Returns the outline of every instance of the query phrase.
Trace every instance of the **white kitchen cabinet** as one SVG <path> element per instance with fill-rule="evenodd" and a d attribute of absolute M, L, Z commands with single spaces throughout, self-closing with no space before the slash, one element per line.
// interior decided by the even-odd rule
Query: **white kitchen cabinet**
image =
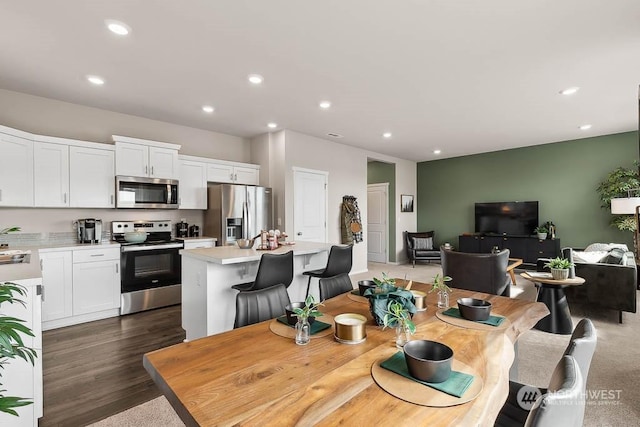
<path fill-rule="evenodd" d="M 119 308 L 120 304 L 120 248 L 101 248 L 73 252 L 73 315 L 81 315 Z"/>
<path fill-rule="evenodd" d="M 178 151 L 181 146 L 178 145 L 118 136 L 112 136 L 115 142 L 116 152 L 116 175 L 140 177 L 144 177 L 168 179 L 178 179 L 179 174 Z"/>
<path fill-rule="evenodd" d="M 70 206 L 88 208 L 115 208 L 115 157 L 113 148 L 105 149 L 86 147 L 73 146 L 69 148 L 70 168 Z"/>
<path fill-rule="evenodd" d="M 203 210 L 207 209 L 207 164 L 202 162 L 180 159 L 179 162 L 179 201 L 180 209 L 199 209 Z"/>
<path fill-rule="evenodd" d="M 3 127 L 0 131 L 0 206 L 27 207 L 34 207 L 34 185 L 33 162 L 33 140 L 28 138 L 5 133 L 2 131 L 11 129 Z"/>
<path fill-rule="evenodd" d="M 207 179 L 209 182 L 228 183 L 251 185 L 259 185 L 259 168 L 256 166 L 245 166 L 228 163 L 216 163 L 212 162 L 208 163 L 207 172 Z"/>
<path fill-rule="evenodd" d="M 38 418 L 43 416 L 43 389 L 42 356 L 41 302 L 38 288 L 41 283 L 41 278 L 36 279 L 12 280 L 12 282 L 22 285 L 26 288 L 27 295 L 18 297 L 25 302 L 25 305 L 4 303 L 0 309 L 3 315 L 14 317 L 25 321 L 24 325 L 31 329 L 33 333 L 33 337 L 21 334 L 25 345 L 36 350 L 37 355 L 34 365 L 20 358 L 8 359 L 2 370 L 2 389 L 6 390 L 5 395 L 32 399 L 32 404 L 15 409 L 19 417 L 0 412 L 0 426 L 25 427 L 38 427 Z"/>
<path fill-rule="evenodd" d="M 42 299 L 42 321 L 45 322 L 72 316 L 73 315 L 72 298 L 73 287 L 72 286 L 72 251 L 66 251 L 39 253 L 42 269 L 42 282 L 43 286 Z"/>
<path fill-rule="evenodd" d="M 34 194 L 36 207 L 65 207 L 69 206 L 69 145 L 35 141 L 34 144 Z"/>

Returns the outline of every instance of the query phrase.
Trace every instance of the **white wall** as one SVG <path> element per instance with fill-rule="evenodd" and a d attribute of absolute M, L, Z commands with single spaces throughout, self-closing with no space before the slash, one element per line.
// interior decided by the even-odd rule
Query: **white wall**
<path fill-rule="evenodd" d="M 284 130 L 286 147 L 286 184 L 285 230 L 293 230 L 293 166 L 329 172 L 328 197 L 328 230 L 330 243 L 341 243 L 340 212 L 343 195 L 351 195 L 357 198 L 361 214 L 364 235 L 366 236 L 367 212 L 367 158 L 374 158 L 396 164 L 396 194 L 416 194 L 416 163 L 409 161 L 382 155 L 365 150 L 306 135 L 294 131 Z M 413 214 L 404 216 L 399 215 L 399 203 L 396 228 L 398 255 L 399 258 L 404 247 L 402 243 L 402 230 L 416 230 L 416 219 L 415 208 Z M 354 246 L 352 272 L 362 272 L 367 270 L 367 244 L 366 240 Z"/>

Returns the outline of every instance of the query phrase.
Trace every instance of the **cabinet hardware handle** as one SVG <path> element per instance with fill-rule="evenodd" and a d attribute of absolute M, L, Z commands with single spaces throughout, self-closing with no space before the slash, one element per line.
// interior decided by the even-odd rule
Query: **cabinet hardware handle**
<path fill-rule="evenodd" d="M 115 264 L 116 269 L 116 273 L 119 274 L 119 265 L 117 264 Z"/>
<path fill-rule="evenodd" d="M 0 189 L 0 201 L 2 201 L 2 189 Z"/>
<path fill-rule="evenodd" d="M 154 173 L 154 168 L 155 167 L 151 166 L 151 174 L 153 177 Z"/>
<path fill-rule="evenodd" d="M 234 180 L 237 181 L 237 174 L 234 174 Z"/>
<path fill-rule="evenodd" d="M 42 272 L 43 269 L 43 261 L 44 260 L 40 259 L 40 268 Z"/>
<path fill-rule="evenodd" d="M 230 176 L 230 180 L 234 181 L 233 180 L 233 175 L 231 172 Z"/>
<path fill-rule="evenodd" d="M 104 256 L 106 254 L 92 254 L 89 256 L 94 257 Z"/>
<path fill-rule="evenodd" d="M 148 166 L 145 166 L 145 175 L 148 175 Z"/>
<path fill-rule="evenodd" d="M 66 205 L 67 201 L 67 193 L 64 193 L 63 201 Z"/>
<path fill-rule="evenodd" d="M 111 195 L 110 198 L 110 204 L 113 205 L 114 203 L 114 195 Z"/>
<path fill-rule="evenodd" d="M 36 295 L 41 295 L 41 300 L 43 303 L 45 299 L 44 292 L 44 286 L 42 285 L 37 285 L 36 290 Z"/>

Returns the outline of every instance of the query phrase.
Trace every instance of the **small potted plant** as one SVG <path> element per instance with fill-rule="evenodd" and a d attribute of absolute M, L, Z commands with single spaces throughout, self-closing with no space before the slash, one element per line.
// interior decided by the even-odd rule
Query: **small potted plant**
<path fill-rule="evenodd" d="M 534 229 L 534 233 L 536 233 L 539 240 L 544 240 L 547 238 L 548 230 L 546 226 L 544 225 L 540 225 Z"/>
<path fill-rule="evenodd" d="M 411 319 L 411 314 L 399 301 L 393 300 L 389 300 L 386 313 L 384 314 L 383 321 L 383 329 L 387 327 L 396 327 L 396 346 L 401 348 L 410 340 L 411 336 L 416 331 L 416 327 L 414 323 Z"/>
<path fill-rule="evenodd" d="M 433 280 L 432 287 L 429 291 L 430 293 L 436 291 L 438 296 L 438 308 L 449 308 L 449 295 L 452 291 L 450 287 L 445 283 L 452 280 L 452 278 L 448 276 L 441 276 L 437 273 Z"/>
<path fill-rule="evenodd" d="M 550 268 L 551 273 L 553 280 L 566 280 L 569 275 L 569 271 L 573 264 L 572 262 L 565 258 L 559 257 L 552 259 L 543 266 Z"/>
<path fill-rule="evenodd" d="M 400 288 L 395 285 L 395 279 L 388 277 L 383 271 L 383 277 L 380 279 L 374 277 L 373 280 L 376 285 L 374 288 L 368 288 L 363 295 L 369 299 L 370 311 L 377 325 L 384 326 L 384 317 L 387 311 L 390 300 L 394 300 L 398 302 L 412 315 L 416 313 L 417 309 L 414 304 L 415 300 L 414 296 L 410 291 Z"/>
<path fill-rule="evenodd" d="M 315 302 L 313 295 L 308 295 L 305 301 L 305 305 L 300 308 L 297 307 L 293 308 L 294 315 L 298 319 L 295 326 L 296 334 L 295 342 L 299 345 L 307 345 L 310 341 L 310 325 L 308 320 L 310 316 L 316 318 L 324 315 L 318 309 L 318 307 L 323 305 L 322 302 Z"/>

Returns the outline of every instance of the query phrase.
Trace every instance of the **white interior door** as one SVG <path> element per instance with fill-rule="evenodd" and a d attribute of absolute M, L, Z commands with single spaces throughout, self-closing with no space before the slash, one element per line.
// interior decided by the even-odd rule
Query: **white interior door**
<path fill-rule="evenodd" d="M 293 168 L 294 184 L 294 240 L 305 241 L 324 242 L 328 241 L 326 220 L 327 216 L 327 190 L 328 172 L 316 171 L 298 168 Z"/>
<path fill-rule="evenodd" d="M 378 262 L 387 263 L 388 243 L 388 183 L 382 184 L 374 184 L 368 185 L 367 210 L 367 257 L 369 262 Z"/>

